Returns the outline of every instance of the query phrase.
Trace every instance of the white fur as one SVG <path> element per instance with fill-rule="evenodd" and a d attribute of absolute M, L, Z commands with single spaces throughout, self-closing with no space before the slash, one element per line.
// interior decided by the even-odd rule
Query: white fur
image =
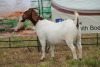
<path fill-rule="evenodd" d="M 77 44 L 79 51 L 79 58 L 83 59 L 82 58 L 82 50 L 81 41 L 81 37 L 80 28 L 77 29 L 76 25 L 77 23 L 78 14 L 79 13 L 75 12 L 75 21 L 74 21 L 70 19 L 66 20 L 62 22 L 56 23 L 45 19 L 43 20 L 39 20 L 35 27 L 35 30 L 40 41 L 42 48 L 42 55 L 41 59 L 42 61 L 45 57 L 45 53 L 46 41 L 48 41 L 50 43 L 51 57 L 54 57 L 54 44 L 58 44 L 63 43 L 65 42 L 71 50 L 73 55 L 73 58 L 76 59 L 77 59 L 75 47 L 74 47 L 73 43 L 76 39 L 77 43 Z"/>

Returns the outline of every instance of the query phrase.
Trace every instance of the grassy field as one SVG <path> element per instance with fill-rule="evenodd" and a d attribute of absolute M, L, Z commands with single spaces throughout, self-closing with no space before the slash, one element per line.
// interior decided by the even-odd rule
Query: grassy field
<path fill-rule="evenodd" d="M 55 57 L 54 59 L 50 59 L 50 53 L 49 51 L 46 55 L 46 57 L 45 61 L 40 61 L 41 53 L 40 54 L 37 50 L 37 48 L 30 48 L 32 52 L 28 52 L 30 51 L 26 48 L 14 48 L 0 49 L 0 67 L 99 67 L 100 65 L 100 46 L 83 46 L 83 59 L 82 61 L 76 60 L 76 61 L 72 59 L 72 55 L 70 50 L 67 46 L 63 47 L 65 46 L 56 46 L 55 53 Z"/>
<path fill-rule="evenodd" d="M 29 51 L 28 48 L 0 48 L 0 67 L 99 67 L 100 65 L 100 45 L 96 46 L 98 45 L 83 45 L 83 60 L 81 61 L 77 60 L 73 60 L 72 58 L 72 54 L 69 48 L 65 45 L 61 46 L 63 45 L 56 45 L 55 48 L 56 46 L 55 51 L 55 57 L 54 59 L 50 59 L 50 53 L 49 51 L 46 55 L 46 57 L 45 61 L 40 61 L 41 53 L 38 52 L 37 48 L 34 47 L 30 47 L 30 49 L 32 52 Z M 10 44 L 13 46 L 15 46 L 16 43 L 16 46 L 22 46 L 31 45 L 35 44 L 36 46 L 36 42 L 15 42 Z M 32 40 L 32 38 L 36 39 L 36 37 L 32 36 L 34 37 L 25 37 L 21 38 L 19 37 L 13 38 L 12 36 L 13 40 L 27 39 L 25 38 L 29 39 L 31 38 Z M 5 46 L 9 43 L 0 43 L 0 47 Z M 8 40 L 9 39 L 5 39 L 3 40 Z M 83 42 L 83 41 L 85 42 L 86 40 L 81 41 Z M 83 37 L 86 35 L 82 36 Z M 95 40 L 91 41 L 92 42 Z M 93 36 L 92 34 L 91 36 Z M 2 40 L 4 39 L 0 39 Z M 78 51 L 77 52 L 78 54 Z"/>

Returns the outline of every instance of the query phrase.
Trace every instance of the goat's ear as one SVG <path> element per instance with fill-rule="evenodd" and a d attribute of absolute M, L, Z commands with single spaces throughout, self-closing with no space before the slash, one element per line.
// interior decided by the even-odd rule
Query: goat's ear
<path fill-rule="evenodd" d="M 27 10 L 28 14 L 29 15 L 31 16 L 33 11 L 33 10 L 34 9 L 30 8 Z"/>
<path fill-rule="evenodd" d="M 36 23 L 39 19 L 38 18 L 38 15 L 34 9 L 32 12 L 32 18 Z"/>

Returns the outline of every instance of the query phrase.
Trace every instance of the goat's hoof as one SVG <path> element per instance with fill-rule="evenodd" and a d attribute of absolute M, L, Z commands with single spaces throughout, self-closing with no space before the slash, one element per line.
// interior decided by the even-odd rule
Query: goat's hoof
<path fill-rule="evenodd" d="M 82 58 L 79 58 L 80 61 L 82 61 Z"/>
<path fill-rule="evenodd" d="M 72 61 L 77 61 L 77 59 L 72 59 Z"/>
<path fill-rule="evenodd" d="M 44 58 L 42 59 L 40 59 L 40 61 L 44 61 L 46 59 Z"/>
<path fill-rule="evenodd" d="M 73 59 L 73 61 L 77 61 L 77 59 Z"/>
<path fill-rule="evenodd" d="M 55 58 L 53 57 L 51 57 L 50 60 L 55 60 Z"/>

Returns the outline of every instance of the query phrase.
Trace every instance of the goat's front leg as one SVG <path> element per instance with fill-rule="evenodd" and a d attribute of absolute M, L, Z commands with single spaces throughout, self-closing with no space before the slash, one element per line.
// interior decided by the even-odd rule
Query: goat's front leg
<path fill-rule="evenodd" d="M 40 40 L 40 41 L 42 48 L 42 54 L 41 61 L 45 59 L 45 53 L 46 41 L 44 40 Z"/>
<path fill-rule="evenodd" d="M 51 59 L 54 58 L 54 45 L 52 44 L 50 44 L 50 48 L 51 54 Z"/>

